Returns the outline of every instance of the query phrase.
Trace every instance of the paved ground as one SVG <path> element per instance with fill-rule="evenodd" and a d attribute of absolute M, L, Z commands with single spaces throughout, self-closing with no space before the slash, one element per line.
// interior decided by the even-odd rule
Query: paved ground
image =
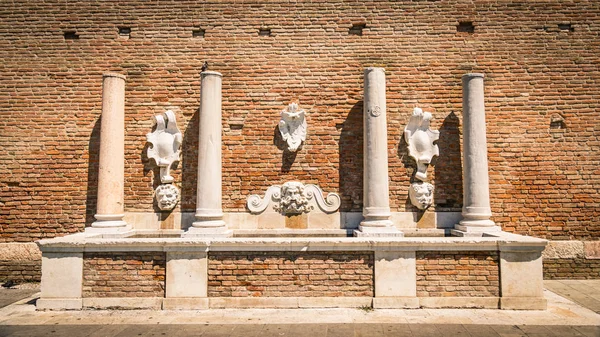
<path fill-rule="evenodd" d="M 571 300 L 597 313 L 600 313 L 600 280 L 554 280 L 550 281 L 544 281 L 545 288 L 561 296 Z"/>
<path fill-rule="evenodd" d="M 507 325 L 432 324 L 365 324 L 301 324 L 289 325 L 283 324 L 261 325 L 241 324 L 223 325 L 219 324 L 207 325 L 169 325 L 54 325 L 0 326 L 0 336 L 12 337 L 21 336 L 25 337 L 34 336 L 63 336 L 67 337 L 80 336 L 94 337 L 101 336 L 116 336 L 120 337 L 135 336 L 175 336 L 179 337 L 192 336 L 214 337 L 221 336 L 265 337 L 276 336 L 336 337 L 361 336 L 369 337 L 392 336 L 421 336 L 425 337 L 436 336 L 472 336 L 476 337 L 525 336 L 547 336 L 566 337 L 575 336 L 596 337 L 600 336 L 600 328 L 592 326 L 554 326 L 528 325 L 515 326 Z"/>
<path fill-rule="evenodd" d="M 255 336 L 263 337 L 274 336 L 366 336 L 370 337 L 387 336 L 552 336 L 579 336 L 600 337 L 600 315 L 598 311 L 600 280 L 569 281 L 545 281 L 546 288 L 559 294 L 546 290 L 544 294 L 548 301 L 548 309 L 543 311 L 523 311 L 480 309 L 425 309 L 405 310 L 379 309 L 370 311 L 357 309 L 234 309 L 183 311 L 78 311 L 37 312 L 33 304 L 37 295 L 24 299 L 0 309 L 0 337 L 35 336 L 86 336 L 90 337 L 105 336 Z M 0 299 L 4 298 L 9 289 L 0 289 Z"/>

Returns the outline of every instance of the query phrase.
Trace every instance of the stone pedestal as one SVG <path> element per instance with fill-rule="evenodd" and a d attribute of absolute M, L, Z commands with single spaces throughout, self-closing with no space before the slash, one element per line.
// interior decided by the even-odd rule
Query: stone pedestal
<path fill-rule="evenodd" d="M 374 255 L 375 259 L 374 274 L 375 272 L 375 296 L 373 300 L 373 308 L 419 308 L 419 300 L 416 295 L 416 255 L 415 251 L 376 251 Z"/>
<path fill-rule="evenodd" d="M 95 216 L 96 220 L 85 232 L 110 232 L 128 230 L 127 222 L 123 221 L 124 213 L 124 117 L 125 75 L 113 73 L 104 73 L 103 78 L 102 105 L 100 140 L 99 170 L 98 181 L 97 212 Z"/>
<path fill-rule="evenodd" d="M 163 309 L 168 310 L 183 310 L 208 309 L 207 285 L 208 279 L 208 260 L 206 251 L 199 250 L 182 252 L 168 251 L 167 256 L 165 294 L 165 298 L 163 302 Z"/>
<path fill-rule="evenodd" d="M 219 72 L 205 71 L 201 73 L 201 96 L 199 118 L 198 161 L 197 196 L 196 212 L 195 216 L 196 220 L 183 236 L 207 236 L 211 237 L 220 236 L 231 236 L 232 232 L 227 229 L 226 224 L 223 220 L 222 203 L 222 160 L 221 139 L 222 127 L 221 120 L 222 98 L 221 94 L 222 82 L 222 76 Z"/>
<path fill-rule="evenodd" d="M 463 88 L 463 207 L 462 213 L 463 219 L 455 228 L 454 234 L 466 236 L 480 236 L 485 232 L 496 232 L 502 230 L 490 219 L 491 215 L 489 188 L 488 165 L 484 97 L 484 74 L 470 73 L 462 76 Z"/>
<path fill-rule="evenodd" d="M 381 68 L 370 67 L 365 69 L 364 76 L 364 104 L 363 108 L 364 120 L 363 126 L 364 130 L 364 163 L 363 186 L 364 190 L 363 199 L 363 213 L 364 219 L 359 226 L 359 230 L 354 232 L 354 236 L 404 236 L 395 226 L 390 219 L 391 215 L 389 204 L 388 154 L 387 141 L 386 104 L 386 93 L 385 70 Z"/>
<path fill-rule="evenodd" d="M 42 255 L 42 264 L 41 295 L 36 304 L 38 310 L 63 310 L 82 309 L 83 253 L 79 251 L 66 252 L 44 252 Z"/>

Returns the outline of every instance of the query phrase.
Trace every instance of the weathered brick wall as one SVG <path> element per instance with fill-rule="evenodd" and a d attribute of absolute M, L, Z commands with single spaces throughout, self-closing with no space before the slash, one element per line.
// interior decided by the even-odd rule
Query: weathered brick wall
<path fill-rule="evenodd" d="M 583 257 L 578 258 L 564 259 L 543 259 L 543 269 L 544 279 L 596 279 L 600 278 L 600 259 L 587 259 Z"/>
<path fill-rule="evenodd" d="M 342 211 L 360 211 L 362 203 L 362 75 L 366 66 L 384 66 L 387 72 L 388 141 L 391 207 L 394 211 L 415 210 L 407 202 L 407 191 L 414 164 L 407 155 L 401 134 L 415 105 L 434 113 L 433 129 L 439 129 L 441 154 L 431 174 L 436 186 L 436 210 L 460 210 L 462 197 L 460 153 L 461 101 L 461 76 L 467 72 L 485 72 L 491 195 L 494 220 L 508 231 L 555 239 L 598 239 L 600 235 L 599 216 L 600 184 L 599 163 L 600 73 L 600 2 L 594 1 L 424 1 L 284 2 L 272 1 L 154 1 L 124 0 L 119 2 L 22 0 L 0 3 L 0 163 L 0 242 L 29 241 L 81 231 L 95 213 L 101 100 L 101 74 L 107 70 L 127 74 L 125 130 L 125 211 L 153 212 L 153 168 L 144 154 L 145 136 L 151 128 L 152 116 L 169 108 L 175 111 L 184 134 L 182 162 L 172 173 L 183 192 L 179 210 L 194 211 L 195 202 L 200 65 L 206 60 L 223 75 L 223 210 L 244 212 L 246 197 L 291 179 L 318 184 L 325 190 L 342 194 Z M 274 143 L 279 112 L 292 100 L 308 111 L 308 139 L 296 156 L 284 156 Z M 474 22 L 474 34 L 456 31 L 460 21 Z M 365 24 L 362 36 L 348 34 L 353 24 Z M 131 27 L 130 38 L 119 37 L 118 27 Z M 229 128 L 233 119 L 243 119 L 242 130 Z M 259 36 L 260 27 L 271 29 L 271 36 Z M 79 39 L 65 39 L 64 32 L 74 31 Z M 205 30 L 204 37 L 194 37 L 193 30 Z"/>
<path fill-rule="evenodd" d="M 326 252 L 304 253 L 282 252 L 209 252 L 208 291 L 208 297 L 303 297 L 374 296 L 373 252 Z"/>
<path fill-rule="evenodd" d="M 4 260 L 0 260 L 0 283 L 11 281 L 16 283 L 29 282 L 39 282 L 41 279 L 41 260 L 29 261 Z"/>
<path fill-rule="evenodd" d="M 164 297 L 166 260 L 165 254 L 161 252 L 129 252 L 125 253 L 84 253 L 83 282 L 83 297 Z"/>
<path fill-rule="evenodd" d="M 463 251 L 461 252 L 417 252 L 416 256 L 417 280 L 417 296 L 422 297 L 481 297 L 500 296 L 499 279 L 499 257 L 498 252 Z"/>

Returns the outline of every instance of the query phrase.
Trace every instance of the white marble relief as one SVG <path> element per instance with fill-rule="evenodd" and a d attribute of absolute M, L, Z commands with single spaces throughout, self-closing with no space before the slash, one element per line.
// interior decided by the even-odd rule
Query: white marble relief
<path fill-rule="evenodd" d="M 439 139 L 439 131 L 431 130 L 430 127 L 430 121 L 432 117 L 431 113 L 425 112 L 419 108 L 415 108 L 407 126 L 405 128 L 404 133 L 404 137 L 408 147 L 409 155 L 414 158 L 417 164 L 417 172 L 415 177 L 422 181 L 427 181 L 427 167 L 430 163 L 432 158 L 439 155 L 439 149 L 437 145 L 433 143 Z"/>
<path fill-rule="evenodd" d="M 153 145 L 148 148 L 147 154 L 149 158 L 153 159 L 160 168 L 160 179 L 161 183 L 172 183 L 174 179 L 170 174 L 170 169 L 173 163 L 179 161 L 181 151 L 182 135 L 176 124 L 175 114 L 171 110 L 167 110 L 164 115 L 158 115 L 154 116 L 156 127 L 154 132 L 147 134 L 147 141 Z"/>
<path fill-rule="evenodd" d="M 411 203 L 419 209 L 424 210 L 431 206 L 433 202 L 433 194 L 434 188 L 432 184 L 424 182 L 416 182 L 412 183 L 409 189 L 409 196 Z"/>
<path fill-rule="evenodd" d="M 268 188 L 263 199 L 258 195 L 250 195 L 247 200 L 247 206 L 251 213 L 255 214 L 259 214 L 265 211 L 271 204 L 273 210 L 284 215 L 294 215 L 311 212 L 315 208 L 315 204 L 323 213 L 333 213 L 341 206 L 341 199 L 337 193 L 329 193 L 325 199 L 322 189 L 316 185 L 310 184 L 304 184 L 300 182 L 291 181 L 287 182 L 282 185 L 274 185 Z"/>
<path fill-rule="evenodd" d="M 304 110 L 299 108 L 298 103 L 290 103 L 286 109 L 281 112 L 281 119 L 279 123 L 279 130 L 283 139 L 286 144 L 286 148 L 291 152 L 296 152 L 302 143 L 302 142 L 306 140 L 307 128 L 307 123 L 305 117 L 306 114 Z"/>
<path fill-rule="evenodd" d="M 157 187 L 155 191 L 155 196 L 159 208 L 164 211 L 168 211 L 174 209 L 178 202 L 180 197 L 180 193 L 177 187 L 172 184 L 162 184 Z"/>

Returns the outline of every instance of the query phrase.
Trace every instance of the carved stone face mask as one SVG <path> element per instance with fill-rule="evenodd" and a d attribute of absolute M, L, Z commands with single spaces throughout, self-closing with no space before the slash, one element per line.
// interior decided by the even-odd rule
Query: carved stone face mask
<path fill-rule="evenodd" d="M 418 208 L 418 209 L 423 210 L 431 206 L 433 202 L 433 192 L 434 188 L 432 184 L 426 183 L 412 183 L 409 192 L 409 196 L 412 204 Z"/>
<path fill-rule="evenodd" d="M 174 186 L 169 184 L 167 185 L 161 185 L 157 187 L 156 192 L 156 197 L 158 205 L 161 210 L 171 210 L 175 207 L 178 202 L 179 196 L 179 190 Z"/>

